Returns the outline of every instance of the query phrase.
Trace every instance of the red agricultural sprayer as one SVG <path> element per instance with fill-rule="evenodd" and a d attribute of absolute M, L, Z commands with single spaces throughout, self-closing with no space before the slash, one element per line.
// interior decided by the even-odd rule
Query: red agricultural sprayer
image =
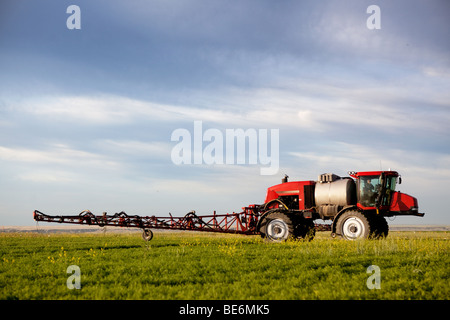
<path fill-rule="evenodd" d="M 253 204 L 242 208 L 242 212 L 221 214 L 197 215 L 194 210 L 181 217 L 167 217 L 128 215 L 124 211 L 110 216 L 105 212 L 100 215 L 95 215 L 88 210 L 83 211 L 77 215 L 47 215 L 35 209 L 33 218 L 38 221 L 105 226 L 112 226 L 142 228 L 144 240 L 151 240 L 153 236 L 151 229 L 163 229 L 229 233 L 253 235 L 258 234 L 271 241 L 283 241 L 290 238 L 313 239 L 316 230 L 330 231 L 333 237 L 337 235 L 349 240 L 364 238 L 378 238 L 387 236 L 389 228 L 385 217 L 404 215 L 424 216 L 424 213 L 419 213 L 417 199 L 409 195 L 395 191 L 396 184 L 401 182 L 401 178 L 396 171 L 372 171 L 368 172 L 349 172 L 350 177 L 340 177 L 334 174 L 321 174 L 316 181 L 296 181 L 288 182 L 288 177 L 282 178 L 282 183 L 268 188 L 264 204 Z M 331 220 L 332 224 L 315 224 L 316 219 Z"/>

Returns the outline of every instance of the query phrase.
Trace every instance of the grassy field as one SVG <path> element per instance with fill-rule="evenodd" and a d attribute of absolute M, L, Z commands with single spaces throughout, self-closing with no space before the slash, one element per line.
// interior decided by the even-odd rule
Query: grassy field
<path fill-rule="evenodd" d="M 188 232 L 170 233 L 157 233 L 151 242 L 144 242 L 138 234 L 30 234 L 24 233 L 0 234 L 0 299 L 220 299 L 382 299 L 450 299 L 450 285 L 449 232 L 392 232 L 386 240 L 347 241 L 330 238 L 328 232 L 320 232 L 312 242 L 292 241 L 281 243 L 267 243 L 257 236 L 245 236 Z M 66 271 L 71 264 L 79 266 L 81 273 L 80 281 L 81 289 L 68 289 L 67 281 L 71 274 Z M 379 266 L 380 289 L 369 289 L 366 283 L 373 273 L 367 273 L 367 268 L 372 265 Z"/>

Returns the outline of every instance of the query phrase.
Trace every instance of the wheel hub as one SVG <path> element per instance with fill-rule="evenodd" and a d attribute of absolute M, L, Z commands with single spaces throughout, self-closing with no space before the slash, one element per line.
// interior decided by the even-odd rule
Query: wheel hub
<path fill-rule="evenodd" d="M 280 219 L 274 219 L 269 222 L 267 226 L 267 235 L 271 240 L 278 241 L 282 241 L 287 239 L 289 235 L 289 230 L 287 225 L 286 222 Z"/>
<path fill-rule="evenodd" d="M 343 234 L 345 238 L 352 240 L 356 239 L 361 238 L 364 236 L 365 230 L 365 226 L 363 222 L 360 218 L 356 217 L 351 217 L 346 220 L 345 221 L 343 225 Z"/>

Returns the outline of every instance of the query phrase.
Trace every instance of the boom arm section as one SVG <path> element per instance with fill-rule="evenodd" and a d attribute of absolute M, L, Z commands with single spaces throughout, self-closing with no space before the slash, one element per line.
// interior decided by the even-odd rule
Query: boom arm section
<path fill-rule="evenodd" d="M 189 212 L 183 217 L 174 217 L 169 213 L 170 217 L 143 216 L 133 215 L 129 215 L 122 211 L 113 215 L 109 215 L 105 212 L 101 215 L 95 215 L 87 209 L 76 215 L 48 215 L 36 210 L 34 212 L 34 220 L 38 221 L 51 222 L 74 224 L 97 225 L 101 227 L 106 226 L 111 226 L 140 228 L 145 230 L 152 229 L 164 229 L 187 230 L 229 233 L 252 234 L 257 234 L 256 226 L 258 221 L 259 214 L 255 206 L 244 207 L 242 212 L 238 213 L 216 214 L 215 210 L 212 215 L 199 216 L 193 211 Z"/>

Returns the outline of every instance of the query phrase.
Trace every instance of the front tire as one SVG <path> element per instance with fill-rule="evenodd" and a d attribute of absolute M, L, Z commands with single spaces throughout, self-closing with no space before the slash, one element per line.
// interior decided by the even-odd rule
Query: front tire
<path fill-rule="evenodd" d="M 342 214 L 337 223 L 337 232 L 343 239 L 349 240 L 366 239 L 370 237 L 372 230 L 370 222 L 368 218 L 362 213 L 358 211 L 352 210 Z"/>

